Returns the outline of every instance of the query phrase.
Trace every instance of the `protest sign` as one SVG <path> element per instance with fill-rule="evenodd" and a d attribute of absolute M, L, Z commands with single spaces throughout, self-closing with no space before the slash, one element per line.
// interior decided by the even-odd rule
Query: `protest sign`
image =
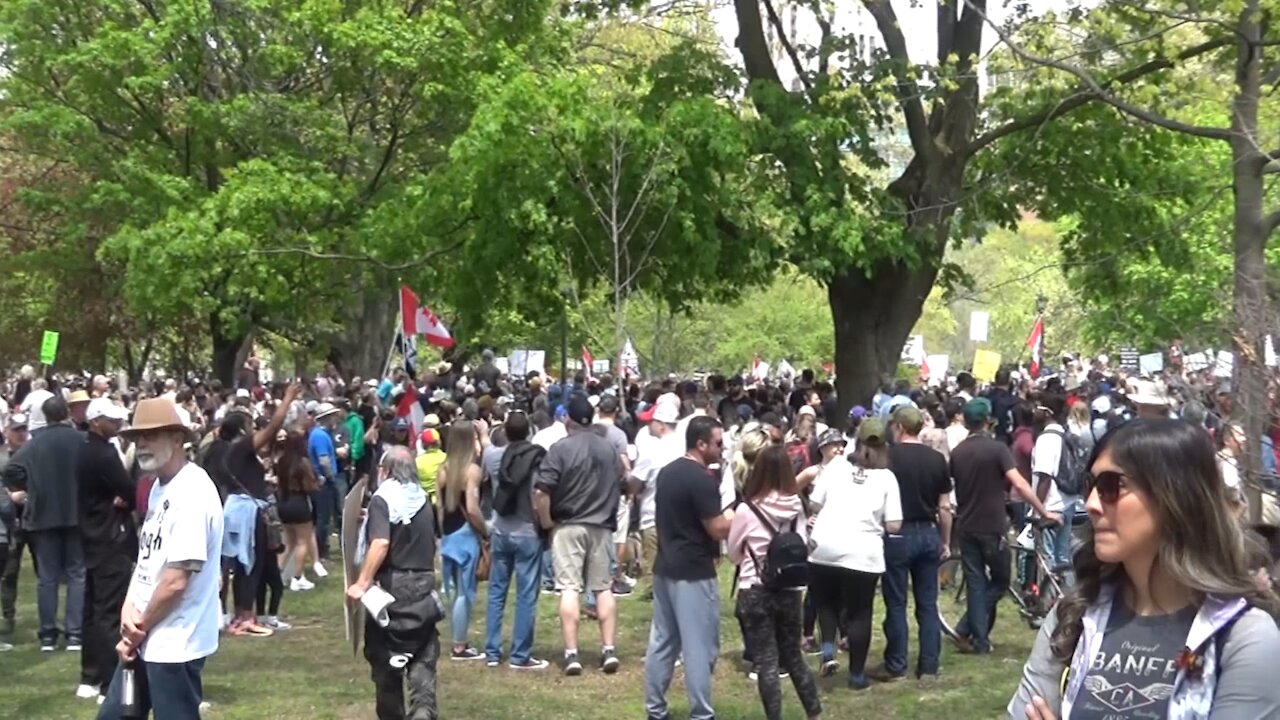
<path fill-rule="evenodd" d="M 973 375 L 975 379 L 985 382 L 992 382 L 1000 366 L 1001 360 L 1001 355 L 995 352 L 982 349 L 976 350 L 973 365 Z"/>

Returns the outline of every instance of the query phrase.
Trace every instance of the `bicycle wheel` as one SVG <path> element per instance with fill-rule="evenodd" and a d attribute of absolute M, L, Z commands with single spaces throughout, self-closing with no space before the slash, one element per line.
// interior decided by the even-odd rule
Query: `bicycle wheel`
<path fill-rule="evenodd" d="M 956 628 L 960 619 L 966 611 L 965 583 L 962 565 L 959 558 L 950 558 L 940 564 L 938 574 L 939 583 L 938 604 L 938 613 L 942 631 L 945 636 L 954 640 L 959 637 Z"/>

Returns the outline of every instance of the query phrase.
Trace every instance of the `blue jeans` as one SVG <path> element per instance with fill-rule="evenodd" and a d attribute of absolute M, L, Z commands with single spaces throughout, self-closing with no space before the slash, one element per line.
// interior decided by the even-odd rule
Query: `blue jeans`
<path fill-rule="evenodd" d="M 86 570 L 79 527 L 68 527 L 29 532 L 29 536 L 37 562 L 37 606 L 39 622 L 39 639 L 45 643 L 55 643 L 58 637 L 57 616 L 60 583 L 66 583 L 65 634 L 69 639 L 82 640 Z"/>
<path fill-rule="evenodd" d="M 882 583 L 882 593 L 886 607 L 886 615 L 883 625 L 886 641 L 884 656 L 886 672 L 904 676 L 907 671 L 907 650 L 909 642 L 909 631 L 906 613 L 908 576 L 915 600 L 915 613 L 919 634 L 919 651 L 916 668 L 917 676 L 938 674 L 941 645 L 941 626 L 938 614 L 938 570 L 940 562 L 941 540 L 935 524 L 931 522 L 905 522 L 900 535 L 887 535 L 885 541 L 886 570 Z"/>
<path fill-rule="evenodd" d="M 555 589 L 553 562 L 549 542 L 544 542 L 541 557 L 541 586 L 543 590 L 550 591 Z"/>
<path fill-rule="evenodd" d="M 199 706 L 202 700 L 202 672 L 206 657 L 184 663 L 140 663 L 145 669 L 145 692 L 141 697 L 144 709 L 143 718 L 155 708 L 157 720 L 200 720 Z M 121 702 L 123 665 L 117 665 L 104 701 L 98 712 L 97 720 L 121 720 Z"/>
<path fill-rule="evenodd" d="M 989 636 L 996 619 L 996 609 L 999 601 L 1009 588 L 1010 570 L 1010 556 L 1004 534 L 961 533 L 959 541 L 962 562 L 967 590 L 967 611 L 958 624 L 956 633 L 971 639 L 975 651 L 981 653 L 990 652 L 991 648 Z"/>
<path fill-rule="evenodd" d="M 517 665 L 526 662 L 530 657 L 533 647 L 541 565 L 541 541 L 536 537 L 519 537 L 495 531 L 491 536 L 491 567 L 488 594 L 485 653 L 488 660 L 495 661 L 501 659 L 502 629 L 505 606 L 513 572 L 516 580 L 516 603 L 510 655 L 510 662 Z"/>
<path fill-rule="evenodd" d="M 450 616 L 451 626 L 451 640 L 456 645 L 461 646 L 466 644 L 471 611 L 477 592 L 475 569 L 480 553 L 479 539 L 471 526 L 466 524 L 456 531 L 444 537 L 441 544 L 442 572 L 446 580 L 446 595 L 451 589 L 454 594 Z"/>
<path fill-rule="evenodd" d="M 655 575 L 652 624 L 645 664 L 645 706 L 649 718 L 668 718 L 669 710 L 666 695 L 673 676 L 677 657 L 683 657 L 686 690 L 690 706 L 690 720 L 713 720 L 715 716 L 711 701 L 712 679 L 719 650 L 720 597 L 718 581 L 713 579 L 680 582 Z"/>

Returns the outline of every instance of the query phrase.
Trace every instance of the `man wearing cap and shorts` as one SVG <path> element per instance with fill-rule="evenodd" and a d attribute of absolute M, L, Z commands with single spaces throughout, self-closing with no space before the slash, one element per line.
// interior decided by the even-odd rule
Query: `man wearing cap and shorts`
<path fill-rule="evenodd" d="M 627 539 L 630 528 L 630 495 L 623 481 L 624 487 L 620 487 L 620 494 L 613 538 L 614 548 L 613 564 L 614 568 L 612 590 L 616 597 L 630 595 L 631 586 L 625 579 L 623 571 L 626 560 Z M 618 399 L 611 395 L 600 396 L 596 409 L 595 425 L 597 430 L 601 432 L 618 454 L 623 467 L 624 479 L 631 473 L 631 463 L 627 453 L 627 435 L 615 424 L 620 407 Z"/>
<path fill-rule="evenodd" d="M 579 596 L 585 589 L 595 592 L 602 638 L 600 668 L 607 674 L 615 673 L 619 666 L 614 647 L 617 616 L 615 599 L 611 591 L 610 553 L 623 473 L 621 459 L 609 441 L 590 429 L 595 411 L 584 395 L 576 394 L 570 398 L 567 408 L 566 437 L 552 445 L 535 476 L 534 504 L 541 527 L 552 531 L 551 547 L 556 587 L 561 592 L 559 609 L 565 649 L 565 674 L 571 676 L 581 675 L 583 667 L 577 655 Z"/>
<path fill-rule="evenodd" d="M 120 661 L 98 713 L 98 720 L 119 720 L 123 711 L 123 663 L 133 663 L 137 673 L 145 673 L 145 691 L 140 699 L 144 718 L 152 709 L 160 709 L 161 718 L 198 718 L 203 697 L 202 672 L 207 658 L 217 651 L 220 613 L 219 575 L 223 528 L 222 504 L 215 485 L 204 470 L 187 460 L 183 445 L 190 437 L 172 401 L 157 397 L 138 402 L 131 428 L 123 432 L 135 442 L 137 462 L 142 471 L 157 477 L 149 493 L 146 515 L 139 534 L 138 559 L 120 616 L 120 639 L 115 648 Z"/>
<path fill-rule="evenodd" d="M 111 439 L 118 435 L 129 412 L 106 398 L 95 398 L 89 404 L 85 415 L 88 426 L 85 444 L 79 455 L 76 472 L 79 495 L 80 531 L 86 566 L 84 601 L 84 645 L 81 656 L 81 683 L 76 696 L 83 698 L 97 698 L 110 682 L 116 663 L 115 645 L 121 608 L 125 599 L 137 552 L 137 534 L 132 512 L 136 503 L 136 482 L 126 470 Z"/>

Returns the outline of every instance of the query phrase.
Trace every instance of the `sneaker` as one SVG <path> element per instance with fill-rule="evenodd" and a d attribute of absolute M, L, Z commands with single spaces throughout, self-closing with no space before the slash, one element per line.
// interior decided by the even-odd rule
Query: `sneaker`
<path fill-rule="evenodd" d="M 486 659 L 486 668 L 496 668 L 500 666 L 500 658 L 488 657 Z M 512 667 L 515 667 L 513 663 Z"/>
<path fill-rule="evenodd" d="M 12 651 L 15 647 L 13 645 L 5 642 L 0 642 L 0 653 Z"/>
<path fill-rule="evenodd" d="M 583 667 L 578 658 L 577 653 L 566 654 L 565 658 L 564 675 L 572 677 L 581 675 L 583 671 Z"/>
<path fill-rule="evenodd" d="M 907 676 L 906 673 L 894 673 L 890 671 L 882 665 L 866 674 L 872 679 L 878 682 L 887 683 L 892 683 L 905 680 Z"/>
<path fill-rule="evenodd" d="M 611 675 L 616 673 L 620 666 L 620 662 L 616 656 L 615 651 L 611 649 L 602 649 L 600 663 L 600 669 L 606 674 Z"/>
<path fill-rule="evenodd" d="M 80 684 L 75 693 L 77 698 L 82 699 L 92 699 L 96 698 L 100 695 L 99 688 L 86 684 Z"/>
<path fill-rule="evenodd" d="M 548 661 L 531 657 L 520 663 L 510 662 L 509 668 L 515 670 L 532 670 L 539 671 L 548 669 L 550 664 Z"/>
<path fill-rule="evenodd" d="M 295 592 L 300 591 L 306 591 L 314 589 L 315 585 L 303 577 L 295 578 L 290 582 L 290 590 Z"/>
<path fill-rule="evenodd" d="M 468 646 L 458 650 L 452 650 L 450 658 L 454 661 L 472 661 L 485 659 L 484 654 L 472 647 Z"/>
<path fill-rule="evenodd" d="M 638 580 L 624 574 L 621 578 L 629 587 L 634 588 L 638 584 Z"/>
<path fill-rule="evenodd" d="M 820 673 L 822 677 L 829 677 L 834 675 L 838 671 L 839 667 L 838 661 L 832 658 L 833 659 L 823 659 L 821 666 Z"/>
<path fill-rule="evenodd" d="M 318 578 L 323 578 L 327 577 L 329 573 L 325 568 L 321 562 L 317 561 L 312 567 L 313 571 Z"/>
<path fill-rule="evenodd" d="M 292 628 L 291 624 L 280 620 L 278 616 L 270 615 L 258 617 L 258 624 L 276 631 L 288 630 Z"/>
<path fill-rule="evenodd" d="M 78 652 L 82 651 L 82 641 L 78 638 L 68 638 L 65 648 L 66 652 Z"/>
<path fill-rule="evenodd" d="M 819 655 L 821 652 L 821 647 L 813 637 L 805 637 L 802 646 L 802 652 L 807 655 Z"/>
<path fill-rule="evenodd" d="M 621 579 L 615 579 L 611 585 L 610 590 L 615 597 L 627 597 L 631 595 L 633 588 Z"/>
<path fill-rule="evenodd" d="M 753 665 L 753 666 L 748 675 L 749 680 L 753 682 L 757 682 L 759 677 L 758 668 Z M 785 671 L 780 669 L 778 675 L 779 679 L 787 679 L 791 676 Z"/>
<path fill-rule="evenodd" d="M 49 652 L 53 652 L 57 649 L 54 641 L 41 641 L 40 652 L 48 653 Z"/>
<path fill-rule="evenodd" d="M 853 690 L 858 691 L 865 690 L 870 687 L 870 682 L 865 674 L 856 674 L 850 673 L 848 681 L 848 687 Z"/>

